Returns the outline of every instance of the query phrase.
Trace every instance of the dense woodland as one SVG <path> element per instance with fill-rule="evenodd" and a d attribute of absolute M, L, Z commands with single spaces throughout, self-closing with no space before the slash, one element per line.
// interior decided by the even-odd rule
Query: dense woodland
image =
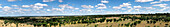
<path fill-rule="evenodd" d="M 170 20 L 170 15 L 169 17 L 170 14 L 168 13 L 158 13 L 156 14 L 125 14 L 111 15 L 112 14 L 108 15 L 94 15 L 80 16 L 65 16 L 62 18 L 57 18 L 43 19 L 39 19 L 27 17 L 22 18 L 18 17 L 0 17 L 0 20 L 5 20 L 4 24 L 5 23 L 17 23 L 15 24 L 20 23 L 24 23 L 31 24 L 35 26 L 41 26 L 42 25 L 46 27 L 48 26 L 55 25 L 53 26 L 59 25 L 60 26 L 66 24 L 77 24 L 81 23 L 88 24 L 94 23 L 101 22 L 101 23 L 105 21 L 108 22 L 110 22 L 115 21 L 113 22 L 124 21 L 126 19 L 132 19 L 132 21 L 136 19 L 140 19 L 140 21 L 136 21 L 133 23 L 124 24 L 127 26 L 134 26 L 140 23 L 141 23 L 142 20 L 150 20 L 152 21 L 147 21 L 147 23 L 156 23 L 156 21 L 162 21 L 169 22 Z M 106 17 L 120 17 L 120 19 L 106 19 Z M 133 16 L 129 16 L 132 15 L 139 15 L 142 17 Z M 96 18 L 102 18 L 100 20 L 94 19 Z M 46 16 L 42 16 L 40 17 L 44 17 Z M 51 17 L 53 16 L 49 16 L 47 17 Z M 97 26 L 96 24 L 95 26 Z"/>

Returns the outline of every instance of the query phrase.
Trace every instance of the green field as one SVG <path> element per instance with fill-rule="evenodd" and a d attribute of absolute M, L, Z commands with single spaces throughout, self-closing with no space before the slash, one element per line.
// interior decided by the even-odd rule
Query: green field
<path fill-rule="evenodd" d="M 1 20 L 0 24 L 1 23 L 0 27 L 28 27 L 26 26 L 35 27 L 170 27 L 170 21 L 169 23 L 170 19 L 170 15 L 169 17 L 170 14 L 121 14 L 117 15 L 94 15 L 80 16 L 47 16 L 49 17 L 45 16 L 41 16 L 29 17 L 30 16 L 24 17 L 0 17 L 0 22 Z M 12 26 L 13 25 L 15 26 Z"/>

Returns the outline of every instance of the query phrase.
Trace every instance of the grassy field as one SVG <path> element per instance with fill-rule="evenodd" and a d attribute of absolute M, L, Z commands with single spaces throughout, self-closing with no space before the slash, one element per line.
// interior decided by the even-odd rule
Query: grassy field
<path fill-rule="evenodd" d="M 124 14 L 120 15 L 94 15 L 80 16 L 47 16 L 49 17 L 45 16 L 41 16 L 29 17 L 28 16 L 26 17 L 0 17 L 0 27 L 170 27 L 170 16 L 169 16 L 170 14 Z"/>

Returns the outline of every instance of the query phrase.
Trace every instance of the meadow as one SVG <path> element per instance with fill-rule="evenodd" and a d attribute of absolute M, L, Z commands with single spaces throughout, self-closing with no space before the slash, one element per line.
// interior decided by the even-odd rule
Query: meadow
<path fill-rule="evenodd" d="M 160 14 L 115 14 L 101 15 L 91 15 L 77 16 L 34 16 L 28 17 L 30 16 L 22 17 L 0 17 L 0 22 L 1 20 L 0 25 L 0 27 L 170 27 L 170 16 L 169 16 L 170 14 L 168 13 L 162 13 Z"/>

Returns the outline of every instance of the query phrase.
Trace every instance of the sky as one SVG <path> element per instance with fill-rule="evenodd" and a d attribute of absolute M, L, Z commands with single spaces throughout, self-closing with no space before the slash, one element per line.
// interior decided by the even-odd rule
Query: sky
<path fill-rule="evenodd" d="M 155 13 L 170 13 L 170 0 L 0 0 L 0 16 L 41 16 L 56 15 L 91 15 L 106 14 L 140 14 Z"/>

